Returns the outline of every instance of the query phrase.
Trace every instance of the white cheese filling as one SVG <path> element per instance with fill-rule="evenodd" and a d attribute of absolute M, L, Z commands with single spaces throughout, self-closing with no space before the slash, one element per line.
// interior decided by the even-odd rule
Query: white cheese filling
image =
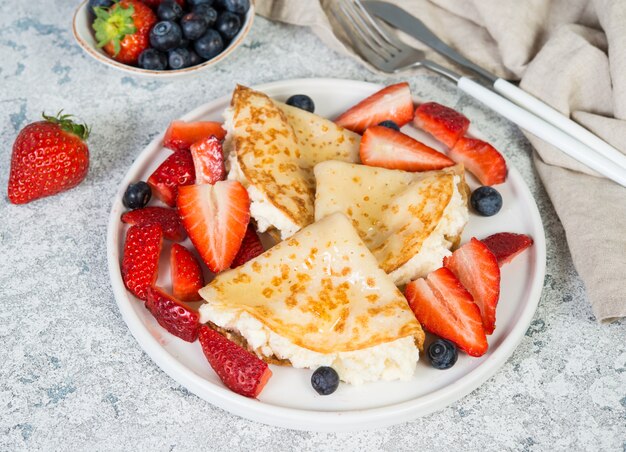
<path fill-rule="evenodd" d="M 444 257 L 451 255 L 450 249 L 453 244 L 444 237 L 455 237 L 462 231 L 468 220 L 468 210 L 458 189 L 459 176 L 455 176 L 453 180 L 454 186 L 453 194 L 445 210 L 439 223 L 433 232 L 424 242 L 419 252 L 403 265 L 388 274 L 398 286 L 406 284 L 412 280 L 425 276 L 429 273 L 441 267 Z"/>
<path fill-rule="evenodd" d="M 245 338 L 251 348 L 264 356 L 289 360 L 294 368 L 304 368 L 315 369 L 321 366 L 329 366 L 336 370 L 341 380 L 347 383 L 358 385 L 366 382 L 382 380 L 410 380 L 413 375 L 420 355 L 412 336 L 402 338 L 386 343 L 360 350 L 326 354 L 317 352 L 298 346 L 286 338 L 275 333 L 246 312 L 236 313 L 217 309 L 206 302 L 200 308 L 200 319 L 202 323 L 211 322 L 221 327 L 239 334 Z"/>

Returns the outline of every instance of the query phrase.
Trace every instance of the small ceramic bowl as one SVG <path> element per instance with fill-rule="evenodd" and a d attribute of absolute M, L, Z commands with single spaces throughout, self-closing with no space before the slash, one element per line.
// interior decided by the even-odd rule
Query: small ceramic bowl
<path fill-rule="evenodd" d="M 148 70 L 124 64 L 116 61 L 110 57 L 101 49 L 97 47 L 92 26 L 92 22 L 88 8 L 88 0 L 84 0 L 76 10 L 73 19 L 73 34 L 77 42 L 87 54 L 99 62 L 133 76 L 146 77 L 165 80 L 188 77 L 213 67 L 233 53 L 242 43 L 252 27 L 254 16 L 254 0 L 250 0 L 251 6 L 245 17 L 245 21 L 239 33 L 234 37 L 226 48 L 218 55 L 212 59 L 195 66 L 176 70 Z"/>

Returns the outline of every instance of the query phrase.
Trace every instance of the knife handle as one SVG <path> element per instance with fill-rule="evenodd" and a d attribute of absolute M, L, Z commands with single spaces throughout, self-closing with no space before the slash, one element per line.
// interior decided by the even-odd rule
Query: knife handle
<path fill-rule="evenodd" d="M 567 133 L 624 169 L 626 171 L 626 155 L 580 125 L 559 112 L 550 106 L 523 90 L 503 79 L 499 78 L 494 83 L 494 89 L 499 93 L 516 104 L 542 118 L 551 124 Z"/>
<path fill-rule="evenodd" d="M 544 119 L 517 105 L 496 93 L 466 77 L 461 77 L 458 82 L 458 87 L 463 91 L 512 122 L 546 142 L 555 146 L 568 155 L 601 174 L 623 186 L 626 187 L 626 170 L 617 165 L 617 164 L 567 133 L 551 124 Z"/>

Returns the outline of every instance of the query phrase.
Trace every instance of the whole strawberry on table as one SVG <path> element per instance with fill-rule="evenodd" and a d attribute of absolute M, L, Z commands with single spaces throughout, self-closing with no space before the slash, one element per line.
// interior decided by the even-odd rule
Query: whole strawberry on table
<path fill-rule="evenodd" d="M 72 188 L 79 184 L 87 175 L 89 164 L 89 152 L 86 142 L 89 135 L 90 129 L 87 125 L 74 122 L 71 115 L 59 113 L 55 116 L 42 115 L 44 120 L 29 124 L 20 131 L 14 143 L 12 155 L 8 187 L 8 198 L 12 204 L 24 204 L 42 197 L 50 196 Z"/>
<path fill-rule="evenodd" d="M 94 14 L 93 28 L 98 45 L 112 58 L 121 63 L 149 70 L 176 70 L 197 65 L 216 57 L 225 49 L 239 32 L 245 22 L 245 16 L 250 7 L 250 0 L 90 0 L 89 7 Z"/>

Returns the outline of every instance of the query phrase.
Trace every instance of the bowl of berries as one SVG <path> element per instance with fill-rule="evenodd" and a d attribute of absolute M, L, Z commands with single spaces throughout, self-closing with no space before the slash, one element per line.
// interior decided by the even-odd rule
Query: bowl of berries
<path fill-rule="evenodd" d="M 73 21 L 73 33 L 78 43 L 88 55 L 100 62 L 133 75 L 165 79 L 184 77 L 213 66 L 230 55 L 242 43 L 252 26 L 254 15 L 254 0 L 85 0 L 76 10 Z"/>

